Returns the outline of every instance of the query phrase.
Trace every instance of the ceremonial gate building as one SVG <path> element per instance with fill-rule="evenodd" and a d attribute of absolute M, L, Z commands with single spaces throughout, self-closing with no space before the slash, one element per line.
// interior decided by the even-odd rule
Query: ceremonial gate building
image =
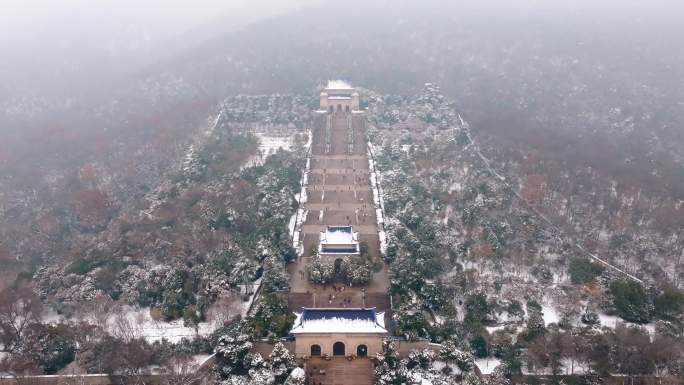
<path fill-rule="evenodd" d="M 297 314 L 297 318 L 291 333 L 295 338 L 295 356 L 300 357 L 315 357 L 319 356 L 342 357 L 348 356 L 363 357 L 373 356 L 377 353 L 382 352 L 382 339 L 389 334 L 384 326 L 384 313 L 376 313 L 375 309 L 351 308 L 304 308 L 302 312 Z"/>

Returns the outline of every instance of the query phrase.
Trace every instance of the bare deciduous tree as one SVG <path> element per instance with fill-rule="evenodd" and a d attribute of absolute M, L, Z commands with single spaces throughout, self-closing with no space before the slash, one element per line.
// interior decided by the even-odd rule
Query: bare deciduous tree
<path fill-rule="evenodd" d="M 17 288 L 9 288 L 0 292 L 0 341 L 4 347 L 4 351 L 11 353 L 15 351 L 22 342 L 22 338 L 29 325 L 39 322 L 43 308 L 39 298 L 35 294 L 29 287 L 24 286 Z"/>
<path fill-rule="evenodd" d="M 194 361 L 190 355 L 179 355 L 173 357 L 167 362 L 165 367 L 167 374 L 164 383 L 166 385 L 197 385 L 202 383 L 203 375 L 198 370 L 198 364 Z"/>

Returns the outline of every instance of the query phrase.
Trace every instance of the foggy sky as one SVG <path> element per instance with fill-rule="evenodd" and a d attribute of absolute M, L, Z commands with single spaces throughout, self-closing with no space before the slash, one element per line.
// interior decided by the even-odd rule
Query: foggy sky
<path fill-rule="evenodd" d="M 195 0 L 191 1 L 179 0 L 2 0 L 0 4 L 0 42 L 16 43 L 23 38 L 37 36 L 48 38 L 50 32 L 57 28 L 72 28 L 82 26 L 84 34 L 94 25 L 108 25 L 120 23 L 129 23 L 142 26 L 153 36 L 165 38 L 185 32 L 212 22 L 230 19 L 231 15 L 243 17 L 250 20 L 273 15 L 295 9 L 306 4 L 313 3 L 318 0 Z"/>
<path fill-rule="evenodd" d="M 115 24 L 130 24 L 139 26 L 152 38 L 164 39 L 213 23 L 229 24 L 241 20 L 248 22 L 290 11 L 309 4 L 323 2 L 327 0 L 103 0 L 2 0 L 0 4 L 0 42 L 16 43 L 30 37 L 47 38 L 57 29 L 71 28 L 83 33 L 89 33 L 93 26 L 105 26 Z M 387 6 L 422 7 L 433 8 L 437 11 L 458 12 L 473 12 L 481 14 L 537 14 L 558 17 L 568 13 L 583 14 L 593 17 L 605 17 L 609 20 L 612 14 L 629 12 L 636 16 L 677 18 L 684 19 L 684 2 L 677 0 L 505 0 L 434 0 L 430 1 L 408 0 L 374 0 Z M 340 6 L 364 7 L 369 1 L 350 1 Z"/>
<path fill-rule="evenodd" d="M 654 29 L 670 26 L 665 35 L 680 34 L 684 19 L 684 1 L 678 0 L 350 0 L 342 4 L 327 0 L 29 0 L 0 0 L 0 51 L 3 55 L 0 65 L 0 98 L 4 87 L 6 94 L 13 95 L 23 91 L 73 88 L 80 81 L 87 86 L 91 79 L 103 78 L 102 74 L 110 75 L 131 73 L 196 46 L 216 36 L 222 36 L 255 22 L 321 2 L 324 10 L 330 9 L 329 17 L 334 18 L 336 8 L 345 7 L 374 14 L 393 11 L 398 19 L 442 17 L 474 21 L 486 29 L 495 28 L 502 17 L 524 29 L 532 19 L 554 22 L 572 20 L 567 28 L 581 30 L 578 21 L 591 20 L 596 24 L 610 26 L 614 32 L 628 31 L 647 34 Z"/>

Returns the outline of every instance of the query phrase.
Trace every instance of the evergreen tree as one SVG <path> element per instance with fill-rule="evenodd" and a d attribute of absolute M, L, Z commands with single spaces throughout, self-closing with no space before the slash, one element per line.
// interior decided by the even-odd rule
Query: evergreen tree
<path fill-rule="evenodd" d="M 285 385 L 304 385 L 306 382 L 306 377 L 304 369 L 300 368 L 301 367 L 298 367 L 294 368 L 285 382 Z"/>
<path fill-rule="evenodd" d="M 503 368 L 497 367 L 492 373 L 485 378 L 483 385 L 510 385 L 511 383 L 509 379 L 505 375 Z"/>
<path fill-rule="evenodd" d="M 627 321 L 641 323 L 649 322 L 651 318 L 653 310 L 653 306 L 640 283 L 631 280 L 621 279 L 613 281 L 610 285 L 610 291 L 614 305 L 620 317 Z"/>
<path fill-rule="evenodd" d="M 542 307 L 536 301 L 532 300 L 527 302 L 527 308 L 528 316 L 527 325 L 524 338 L 528 341 L 532 341 L 538 336 L 543 334 L 546 330 L 544 321 L 543 316 Z"/>
<path fill-rule="evenodd" d="M 343 260 L 343 268 L 347 283 L 351 286 L 360 286 L 368 284 L 371 279 L 371 266 L 359 256 Z"/>
<path fill-rule="evenodd" d="M 250 323 L 252 327 L 253 332 L 256 337 L 272 337 L 272 338 L 285 336 L 292 327 L 295 317 L 288 309 L 286 301 L 274 293 L 269 293 L 264 296 L 259 303 L 256 311 Z"/>
<path fill-rule="evenodd" d="M 467 373 L 472 371 L 474 367 L 474 360 L 472 355 L 468 353 L 461 351 L 456 344 L 455 340 L 449 340 L 442 344 L 442 348 L 439 354 L 440 359 L 448 363 L 453 363 L 457 365 L 462 372 Z"/>
<path fill-rule="evenodd" d="M 290 373 L 297 365 L 293 356 L 281 342 L 277 342 L 269 356 L 269 365 L 277 383 L 283 383 L 287 378 Z"/>
<path fill-rule="evenodd" d="M 322 284 L 326 284 L 331 282 L 334 276 L 334 265 L 330 261 L 324 260 L 317 253 L 311 257 L 311 261 L 306 268 L 308 277 L 313 283 Z"/>
<path fill-rule="evenodd" d="M 476 357 L 481 358 L 487 357 L 489 354 L 488 344 L 483 335 L 478 335 L 470 340 L 470 346 L 473 353 Z"/>
<path fill-rule="evenodd" d="M 593 326 L 595 325 L 599 325 L 600 321 L 599 317 L 597 313 L 587 309 L 583 315 L 581 317 L 581 321 L 585 324 Z"/>
<path fill-rule="evenodd" d="M 377 357 L 378 363 L 374 371 L 375 383 L 377 385 L 401 385 L 407 382 L 407 378 L 405 368 L 402 368 L 401 360 L 399 359 L 395 344 L 390 341 L 385 341 L 383 345 L 383 352 L 378 354 Z"/>
<path fill-rule="evenodd" d="M 225 334 L 219 337 L 217 345 L 215 349 L 216 360 L 216 367 L 220 378 L 227 379 L 233 375 L 243 375 L 248 373 L 252 366 L 253 357 L 250 352 L 253 347 L 249 334 L 246 331 L 246 325 L 242 323 L 237 323 L 232 325 L 227 329 Z"/>

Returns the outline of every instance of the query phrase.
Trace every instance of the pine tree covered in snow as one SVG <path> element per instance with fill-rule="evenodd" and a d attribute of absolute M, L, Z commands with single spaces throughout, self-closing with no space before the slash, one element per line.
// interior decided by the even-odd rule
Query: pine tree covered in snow
<path fill-rule="evenodd" d="M 485 380 L 483 381 L 483 385 L 510 385 L 511 382 L 506 376 L 503 368 L 501 367 L 496 368 L 492 373 L 485 377 Z"/>
<path fill-rule="evenodd" d="M 242 323 L 235 323 L 229 328 L 226 333 L 219 338 L 215 351 L 217 361 L 216 366 L 219 377 L 225 379 L 235 375 L 246 375 L 252 367 L 252 362 L 254 358 L 250 351 L 253 347 L 250 336 L 246 329 L 246 324 Z"/>
<path fill-rule="evenodd" d="M 461 371 L 465 373 L 471 372 L 474 367 L 474 359 L 472 355 L 459 349 L 455 341 L 453 340 L 449 340 L 443 343 L 439 355 L 440 359 L 448 363 L 452 363 L 456 364 Z"/>
<path fill-rule="evenodd" d="M 316 253 L 312 256 L 310 261 L 306 268 L 307 274 L 310 280 L 315 283 L 322 284 L 326 284 L 331 282 L 334 276 L 334 267 L 333 263 L 329 261 L 324 259 Z"/>
<path fill-rule="evenodd" d="M 293 125 L 299 127 L 303 126 L 314 109 L 316 99 L 296 95 L 284 94 L 278 94 L 276 95 L 239 95 L 228 98 L 221 105 L 223 119 L 220 125 L 252 123 L 267 124 Z"/>
<path fill-rule="evenodd" d="M 401 385 L 405 383 L 407 378 L 406 368 L 403 366 L 398 354 L 396 346 L 392 341 L 385 341 L 383 345 L 383 353 L 378 353 L 377 358 L 378 362 L 374 370 L 375 384 L 378 385 Z"/>
<path fill-rule="evenodd" d="M 60 324 L 54 325 L 32 324 L 29 329 L 28 336 L 25 337 L 27 341 L 32 341 L 29 346 L 23 347 L 26 351 L 41 368 L 47 374 L 54 374 L 61 369 L 74 360 L 77 348 L 77 343 L 72 329 L 72 325 Z"/>
<path fill-rule="evenodd" d="M 263 276 L 262 287 L 264 291 L 268 293 L 282 290 L 288 287 L 289 278 L 286 272 L 285 264 L 282 259 L 277 256 L 269 255 L 264 259 L 263 264 L 264 275 Z"/>
<path fill-rule="evenodd" d="M 412 123 L 421 122 L 426 125 L 442 129 L 447 128 L 455 128 L 458 124 L 457 115 L 454 109 L 454 103 L 441 93 L 440 87 L 436 84 L 432 83 L 426 83 L 423 88 L 422 92 L 416 95 L 409 96 L 389 95 L 369 98 L 369 108 L 371 112 L 371 116 L 374 122 L 382 126 L 390 126 L 400 123 Z"/>
<path fill-rule="evenodd" d="M 543 317 L 542 307 L 535 301 L 527 301 L 527 310 L 528 314 L 527 325 L 525 337 L 526 339 L 531 340 L 542 334 L 546 331 L 545 325 Z"/>
<path fill-rule="evenodd" d="M 295 317 L 290 311 L 287 306 L 287 302 L 277 294 L 273 293 L 268 293 L 261 298 L 254 316 L 250 319 L 250 323 L 254 336 L 259 337 L 264 337 L 275 338 L 285 336 L 292 327 Z"/>
<path fill-rule="evenodd" d="M 376 385 L 400 385 L 404 384 L 417 385 L 429 384 L 436 385 L 449 385 L 457 383 L 455 376 L 461 374 L 461 371 L 451 363 L 440 359 L 441 354 L 430 349 L 416 350 L 412 350 L 405 359 L 399 359 L 396 347 L 393 342 L 387 341 L 384 345 L 384 349 L 383 353 L 377 355 L 378 363 L 374 371 Z"/>
<path fill-rule="evenodd" d="M 406 361 L 407 368 L 411 370 L 418 369 L 428 369 L 437 356 L 434 351 L 427 349 L 422 350 L 412 350 L 409 354 Z"/>
<path fill-rule="evenodd" d="M 599 317 L 597 313 L 588 309 L 582 314 L 581 319 L 581 321 L 585 324 L 592 326 L 599 325 L 600 321 Z"/>
<path fill-rule="evenodd" d="M 285 382 L 285 385 L 304 385 L 306 382 L 306 374 L 303 368 L 297 367 L 295 368 L 294 368 Z"/>
<path fill-rule="evenodd" d="M 288 219 L 291 214 L 294 201 L 294 194 L 290 187 L 282 185 L 282 181 L 273 169 L 258 178 L 257 185 L 260 192 L 260 197 L 258 205 L 257 215 L 262 219 L 277 220 L 282 221 Z"/>
<path fill-rule="evenodd" d="M 351 257 L 343 260 L 343 264 L 342 269 L 346 278 L 347 283 L 351 286 L 361 286 L 369 283 L 372 276 L 371 267 L 367 261 L 360 257 Z"/>
<path fill-rule="evenodd" d="M 277 383 L 283 383 L 287 378 L 291 371 L 297 366 L 293 356 L 281 342 L 277 342 L 274 346 L 272 351 L 269 356 L 269 366 L 275 378 Z"/>
<path fill-rule="evenodd" d="M 206 166 L 201 160 L 196 150 L 194 145 L 190 145 L 188 149 L 182 164 L 182 171 L 185 178 L 187 182 L 198 180 L 204 173 Z"/>
<path fill-rule="evenodd" d="M 462 384 L 465 385 L 482 385 L 482 380 L 478 376 L 473 373 L 467 373 L 463 378 Z"/>
<path fill-rule="evenodd" d="M 249 376 L 250 384 L 255 385 L 269 385 L 277 383 L 275 379 L 274 373 L 267 367 L 259 367 L 257 368 L 253 368 L 249 370 Z"/>

